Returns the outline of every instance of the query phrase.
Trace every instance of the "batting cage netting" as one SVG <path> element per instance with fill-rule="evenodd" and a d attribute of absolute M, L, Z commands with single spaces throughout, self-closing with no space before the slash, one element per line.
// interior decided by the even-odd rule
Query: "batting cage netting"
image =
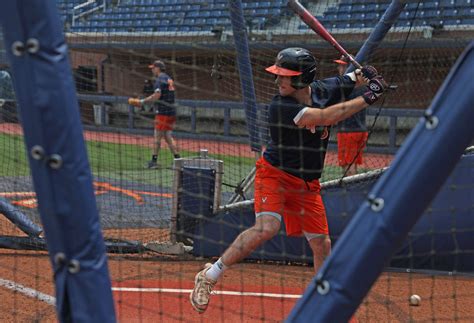
<path fill-rule="evenodd" d="M 28 0 L 19 1 L 1 13 L 0 48 L 0 293 L 0 320 L 5 321 L 63 321 L 72 320 L 133 322 L 258 321 L 330 322 L 328 301 L 342 307 L 333 321 L 372 322 L 401 321 L 474 321 L 474 155 L 472 130 L 457 126 L 472 121 L 472 99 L 474 7 L 470 0 L 424 1 L 343 1 L 149 0 L 57 0 L 35 16 L 28 9 Z M 359 81 L 353 91 L 358 65 L 372 65 L 388 84 L 385 93 L 360 112 L 307 127 L 296 123 L 298 105 L 324 108 L 359 97 L 371 89 Z M 93 290 L 111 291 L 106 279 L 91 280 L 83 275 L 71 285 L 67 280 L 81 268 L 91 276 L 96 269 L 111 280 L 114 307 L 102 309 L 111 316 L 96 315 L 81 295 Z M 308 223 L 311 201 L 322 196 L 333 253 L 323 267 L 317 262 L 330 254 L 323 230 L 296 229 L 288 223 Z M 276 113 L 274 96 L 285 92 L 284 79 L 289 80 L 292 89 L 312 94 Z M 109 262 L 100 268 L 80 260 L 83 251 L 101 257 L 101 243 L 87 247 L 102 232 Z M 77 203 L 69 204 L 56 192 L 48 198 L 42 189 L 59 185 L 60 179 L 77 178 L 58 191 Z M 207 264 L 231 260 L 231 268 L 210 269 L 212 278 L 197 275 Z M 366 266 L 365 280 L 338 276 L 338 267 L 354 274 Z M 77 207 L 86 204 L 98 212 L 98 224 Z M 80 112 L 77 127 L 62 110 Z M 321 308 L 321 318 L 316 318 L 304 308 Z M 67 129 L 74 129 L 80 136 L 61 137 Z M 9 17 L 13 11 L 21 23 L 15 28 Z M 42 166 L 51 170 L 52 178 L 37 172 Z M 206 279 L 205 291 L 195 289 L 201 279 Z M 85 162 L 68 162 L 68 156 L 79 156 Z M 304 59 L 315 59 L 309 70 L 303 64 Z M 380 197 L 393 182 L 397 188 Z M 95 198 L 87 199 L 88 184 Z M 238 236 L 256 229 L 255 236 Z M 310 54 L 302 59 L 300 47 Z M 391 207 L 391 199 L 404 208 Z M 309 162 L 312 176 L 306 177 Z M 59 219 L 54 226 L 47 219 Z"/>

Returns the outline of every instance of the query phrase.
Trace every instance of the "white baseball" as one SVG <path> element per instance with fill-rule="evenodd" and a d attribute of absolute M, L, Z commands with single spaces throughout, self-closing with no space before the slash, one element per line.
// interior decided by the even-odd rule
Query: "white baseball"
<path fill-rule="evenodd" d="M 421 297 L 418 295 L 414 294 L 410 296 L 409 301 L 410 305 L 415 306 L 419 306 L 421 302 Z"/>

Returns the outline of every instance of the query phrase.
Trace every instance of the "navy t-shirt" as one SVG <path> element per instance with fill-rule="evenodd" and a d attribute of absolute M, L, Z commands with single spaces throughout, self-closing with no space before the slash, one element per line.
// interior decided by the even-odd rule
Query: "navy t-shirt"
<path fill-rule="evenodd" d="M 366 119 L 367 110 L 364 109 L 350 117 L 338 123 L 336 126 L 338 132 L 367 132 Z M 354 89 L 349 95 L 346 100 L 348 101 L 364 94 L 368 90 L 366 86 L 361 86 Z"/>
<path fill-rule="evenodd" d="M 307 129 L 298 128 L 292 119 L 306 106 L 297 102 L 295 98 L 276 95 L 273 99 L 269 107 L 268 116 L 268 121 L 270 133 L 270 140 L 264 153 L 264 158 L 272 165 L 281 169 L 290 174 L 301 178 L 306 181 L 310 181 L 321 177 L 328 143 L 330 127 L 319 126 L 314 133 Z M 310 86 L 311 88 L 312 106 L 318 108 L 324 108 L 338 103 L 352 91 L 355 83 L 347 76 L 337 76 L 339 77 L 330 78 L 313 82 Z"/>
<path fill-rule="evenodd" d="M 160 73 L 156 79 L 154 85 L 154 92 L 160 92 L 161 94 L 160 99 L 154 103 L 155 113 L 161 115 L 172 116 L 176 116 L 175 97 L 175 91 L 174 82 L 172 78 L 168 74 L 164 73 Z"/>

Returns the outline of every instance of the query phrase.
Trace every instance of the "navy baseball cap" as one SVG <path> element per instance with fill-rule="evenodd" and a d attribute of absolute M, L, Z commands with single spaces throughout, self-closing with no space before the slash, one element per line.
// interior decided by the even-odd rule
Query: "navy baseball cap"
<path fill-rule="evenodd" d="M 164 63 L 160 60 L 155 60 L 155 61 L 147 67 L 152 68 L 157 67 L 161 69 L 159 70 L 165 71 L 166 68 Z"/>

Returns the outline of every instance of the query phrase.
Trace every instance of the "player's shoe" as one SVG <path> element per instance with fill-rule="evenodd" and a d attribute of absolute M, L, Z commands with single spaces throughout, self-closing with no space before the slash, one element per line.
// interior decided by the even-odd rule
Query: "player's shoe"
<path fill-rule="evenodd" d="M 195 279 L 195 285 L 193 290 L 190 295 L 190 301 L 193 307 L 196 311 L 200 313 L 204 313 L 208 306 L 209 300 L 212 290 L 215 285 L 217 281 L 207 278 L 205 274 L 209 269 L 212 265 L 211 263 L 207 263 L 204 269 L 196 274 Z"/>
<path fill-rule="evenodd" d="M 150 160 L 146 166 L 147 169 L 157 169 L 159 167 L 157 162 L 152 160 L 151 161 Z"/>

